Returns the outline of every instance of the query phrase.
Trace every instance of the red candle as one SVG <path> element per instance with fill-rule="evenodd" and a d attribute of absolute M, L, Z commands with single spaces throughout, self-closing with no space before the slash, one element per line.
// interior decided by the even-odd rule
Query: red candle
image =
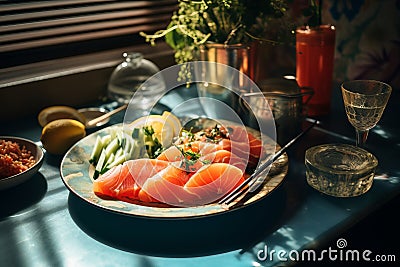
<path fill-rule="evenodd" d="M 314 91 L 314 95 L 308 103 L 308 115 L 315 116 L 329 114 L 330 109 L 332 86 L 333 67 L 334 63 L 335 37 L 335 27 L 330 25 L 320 25 L 315 27 L 309 27 L 305 26 L 299 27 L 296 31 L 296 78 L 300 87 L 311 87 Z"/>

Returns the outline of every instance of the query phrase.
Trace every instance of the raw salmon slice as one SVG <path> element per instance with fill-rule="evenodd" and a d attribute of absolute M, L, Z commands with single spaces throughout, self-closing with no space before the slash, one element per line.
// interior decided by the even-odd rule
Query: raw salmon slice
<path fill-rule="evenodd" d="M 196 204 L 207 204 L 215 201 L 219 199 L 231 191 L 243 181 L 243 172 L 238 168 L 232 165 L 224 163 L 216 163 L 206 166 L 205 166 L 192 176 L 191 177 L 184 187 L 187 191 L 199 196 L 200 201 Z"/>
<path fill-rule="evenodd" d="M 238 126 L 234 127 L 231 127 L 232 132 L 230 136 L 230 140 L 234 142 L 234 146 L 240 146 L 238 143 L 246 144 L 249 147 L 250 151 L 249 151 L 251 160 L 252 159 L 259 159 L 262 155 L 262 141 L 256 137 L 251 133 L 244 127 Z M 236 153 L 234 151 L 230 150 L 234 153 Z"/>
<path fill-rule="evenodd" d="M 229 151 L 225 150 L 221 149 L 223 150 L 218 150 L 209 154 L 207 154 L 200 158 L 202 162 L 209 161 L 213 163 L 227 163 L 229 164 L 238 167 L 244 174 L 247 164 L 247 160 L 239 157 Z"/>
<path fill-rule="evenodd" d="M 240 158 L 248 161 L 248 167 L 254 167 L 258 165 L 259 160 L 262 156 L 262 142 L 251 134 L 248 134 L 248 139 L 246 143 L 227 139 L 222 140 L 218 143 L 219 149 L 227 150 L 231 152 Z"/>
<path fill-rule="evenodd" d="M 239 168 L 244 172 L 246 168 L 247 164 L 247 158 L 241 154 L 241 157 L 237 156 L 233 153 L 231 151 L 225 150 L 221 144 L 217 144 L 197 141 L 193 142 L 191 146 L 180 147 L 173 146 L 163 151 L 156 159 L 172 162 L 174 162 L 174 166 L 182 169 L 188 172 L 195 172 L 205 165 L 212 163 L 228 163 L 235 166 Z M 184 149 L 184 151 L 192 151 L 201 155 L 199 159 L 195 164 L 188 166 L 184 161 L 184 157 L 180 149 Z M 228 142 L 228 149 L 230 149 L 230 140 L 224 139 Z"/>
<path fill-rule="evenodd" d="M 182 160 L 183 156 L 181 152 L 178 147 L 174 146 L 171 146 L 162 152 L 157 158 L 159 160 L 161 160 L 171 162 L 178 161 Z"/>
<path fill-rule="evenodd" d="M 188 144 L 184 144 L 175 146 L 172 146 L 163 151 L 157 158 L 157 159 L 162 160 L 173 162 L 175 161 L 179 161 L 183 159 L 182 151 L 181 150 L 185 151 L 189 151 L 189 150 L 195 153 L 199 153 L 202 155 L 204 155 L 215 152 L 218 150 L 223 149 L 219 145 L 212 143 L 205 142 L 199 141 L 195 141 Z"/>
<path fill-rule="evenodd" d="M 172 206 L 196 206 L 210 203 L 220 198 L 234 188 L 243 181 L 243 171 L 236 167 L 227 163 L 214 163 L 201 167 L 196 173 L 191 173 L 175 166 L 175 164 L 167 161 L 152 159 L 138 159 L 136 160 L 130 160 L 121 165 L 117 166 L 110 170 L 94 181 L 93 186 L 94 192 L 101 197 L 120 200 L 133 203 L 143 202 L 150 203 L 154 202 L 159 203 L 165 203 Z M 221 155 L 216 157 L 223 161 L 233 156 L 229 151 L 216 151 Z"/>
<path fill-rule="evenodd" d="M 147 178 L 152 176 L 164 169 L 168 166 L 168 162 L 154 159 L 139 159 L 135 160 L 130 160 L 125 162 L 121 165 L 119 165 L 111 169 L 94 181 L 93 188 L 94 193 L 100 196 L 119 199 L 124 201 L 131 200 L 137 200 L 141 186 L 147 179 Z"/>
<path fill-rule="evenodd" d="M 147 179 L 147 180 L 142 187 L 142 189 L 139 194 L 139 199 L 142 201 L 155 201 L 168 204 L 172 206 L 192 206 L 196 204 L 200 199 L 200 197 L 186 190 L 183 186 L 186 183 L 190 176 L 191 175 L 171 164 L 166 168 L 161 171 L 155 175 Z"/>

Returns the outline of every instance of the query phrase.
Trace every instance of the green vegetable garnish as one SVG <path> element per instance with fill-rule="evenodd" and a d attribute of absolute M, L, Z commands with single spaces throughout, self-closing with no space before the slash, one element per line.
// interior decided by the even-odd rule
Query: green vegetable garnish
<path fill-rule="evenodd" d="M 161 154 L 164 149 L 158 138 L 153 136 L 155 132 L 152 126 L 146 126 L 142 128 L 145 136 L 145 144 L 148 156 L 152 159 L 156 158 Z"/>
<path fill-rule="evenodd" d="M 201 154 L 195 152 L 190 149 L 186 151 L 185 151 L 181 148 L 177 147 L 181 153 L 182 155 L 182 159 L 180 167 L 185 169 L 188 172 L 196 171 L 196 168 L 193 166 L 199 161 L 204 164 L 209 164 L 212 162 L 208 160 L 200 160 Z"/>

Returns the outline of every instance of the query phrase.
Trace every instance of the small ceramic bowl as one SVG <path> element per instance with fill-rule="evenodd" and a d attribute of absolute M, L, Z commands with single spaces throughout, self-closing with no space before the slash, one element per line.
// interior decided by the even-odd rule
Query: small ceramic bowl
<path fill-rule="evenodd" d="M 20 184 L 26 181 L 36 174 L 42 165 L 44 157 L 44 153 L 42 149 L 36 144 L 30 140 L 18 137 L 4 136 L 0 136 L 0 140 L 10 141 L 18 143 L 20 147 L 25 146 L 26 149 L 30 151 L 36 162 L 32 167 L 28 169 L 21 173 L 15 175 L 0 179 L 0 191 Z"/>
<path fill-rule="evenodd" d="M 107 113 L 107 110 L 103 108 L 98 108 L 95 107 L 91 108 L 87 108 L 79 109 L 78 112 L 80 113 L 86 118 L 86 122 L 90 122 L 89 121 L 99 117 Z M 86 128 L 94 128 L 102 126 L 107 123 L 109 122 L 109 118 L 107 118 L 99 122 L 95 125 L 91 126 L 86 125 Z"/>

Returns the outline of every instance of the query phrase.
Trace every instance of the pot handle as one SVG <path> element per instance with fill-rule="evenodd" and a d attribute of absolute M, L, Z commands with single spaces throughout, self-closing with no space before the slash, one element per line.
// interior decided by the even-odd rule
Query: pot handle
<path fill-rule="evenodd" d="M 303 100 L 303 105 L 306 105 L 310 100 L 313 96 L 314 95 L 314 91 L 313 88 L 304 86 L 305 87 L 300 87 L 302 97 L 303 96 L 308 96 L 305 100 L 304 102 Z"/>
<path fill-rule="evenodd" d="M 314 92 L 313 88 L 309 87 L 300 87 L 301 93 L 303 96 L 302 100 L 303 107 L 302 114 L 301 114 L 304 120 L 308 115 L 308 109 L 307 104 L 313 96 L 314 94 Z"/>

